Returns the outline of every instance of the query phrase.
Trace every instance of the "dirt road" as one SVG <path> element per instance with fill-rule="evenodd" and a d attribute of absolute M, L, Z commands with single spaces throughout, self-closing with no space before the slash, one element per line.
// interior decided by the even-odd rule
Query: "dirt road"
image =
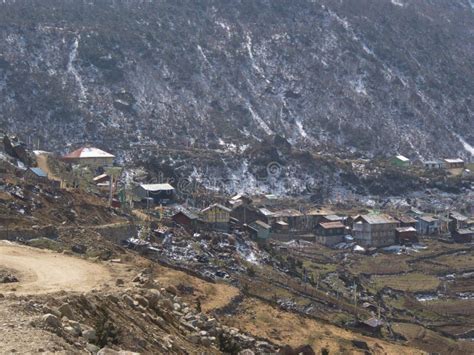
<path fill-rule="evenodd" d="M 52 293 L 60 291 L 79 292 L 86 292 L 98 287 L 111 279 L 111 275 L 107 267 L 92 262 L 69 256 L 49 251 L 19 245 L 4 241 L 0 241 L 0 268 L 8 269 L 13 271 L 19 282 L 7 284 L 0 284 L 0 293 L 6 293 L 11 292 L 22 295 L 29 294 L 39 294 Z"/>

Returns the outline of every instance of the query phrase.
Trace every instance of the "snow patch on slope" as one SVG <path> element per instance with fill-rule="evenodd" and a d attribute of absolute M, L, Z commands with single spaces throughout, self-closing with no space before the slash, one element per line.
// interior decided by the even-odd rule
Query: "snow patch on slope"
<path fill-rule="evenodd" d="M 474 147 L 469 144 L 463 137 L 458 134 L 454 133 L 454 134 L 458 139 L 461 143 L 466 151 L 468 151 L 473 157 L 474 155 Z"/>
<path fill-rule="evenodd" d="M 253 109 L 250 104 L 247 107 L 252 117 L 259 125 L 268 135 L 272 135 L 273 133 L 273 132 L 270 128 L 265 122 Z"/>
<path fill-rule="evenodd" d="M 77 57 L 79 44 L 79 38 L 75 38 L 71 48 L 71 52 L 69 54 L 69 60 L 67 66 L 67 71 L 74 76 L 75 79 L 79 87 L 80 93 L 80 99 L 85 101 L 86 97 L 85 89 L 83 85 L 82 80 L 77 70 L 74 66 L 73 64 Z"/>
<path fill-rule="evenodd" d="M 400 0 L 391 0 L 391 2 L 392 4 L 400 7 L 404 7 L 406 5 Z"/>

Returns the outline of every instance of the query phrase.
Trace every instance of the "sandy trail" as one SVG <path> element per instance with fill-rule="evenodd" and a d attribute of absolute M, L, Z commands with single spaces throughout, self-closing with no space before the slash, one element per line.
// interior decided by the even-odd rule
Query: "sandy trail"
<path fill-rule="evenodd" d="M 107 267 L 77 258 L 45 250 L 38 249 L 20 245 L 4 241 L 0 241 L 0 269 L 3 268 L 13 270 L 15 275 L 20 281 L 16 283 L 4 284 L 0 284 L 0 292 L 6 293 L 11 292 L 19 295 L 52 293 L 61 291 L 78 292 L 86 292 L 98 287 L 111 279 L 111 275 Z"/>

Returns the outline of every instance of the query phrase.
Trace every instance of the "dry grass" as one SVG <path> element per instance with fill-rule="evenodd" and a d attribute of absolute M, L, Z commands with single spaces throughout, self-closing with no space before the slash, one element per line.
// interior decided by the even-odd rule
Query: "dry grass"
<path fill-rule="evenodd" d="M 361 340 L 367 342 L 372 354 L 423 354 L 423 351 L 418 350 L 389 342 L 360 335 L 338 327 L 313 320 L 304 318 L 288 312 L 285 312 L 254 299 L 246 299 L 235 316 L 227 320 L 229 325 L 238 327 L 253 335 L 268 338 L 278 344 L 288 344 L 294 346 L 305 344 L 310 344 L 318 355 L 323 348 L 329 350 L 329 354 L 364 354 L 361 351 L 354 348 L 351 342 L 353 340 Z"/>
<path fill-rule="evenodd" d="M 408 273 L 408 274 L 385 276 L 373 276 L 370 281 L 373 282 L 373 286 L 377 289 L 381 289 L 385 287 L 389 287 L 393 289 L 410 292 L 415 292 L 430 291 L 434 290 L 439 286 L 440 282 L 438 278 L 434 276 L 418 273 Z"/>
<path fill-rule="evenodd" d="M 182 295 L 193 303 L 200 299 L 201 303 L 201 307 L 204 312 L 209 312 L 215 309 L 221 308 L 227 305 L 235 297 L 239 294 L 239 290 L 235 287 L 219 283 L 214 284 L 189 275 L 183 272 L 161 266 L 155 268 L 157 277 L 155 278 L 161 285 L 165 286 L 172 285 L 176 287 L 179 285 L 185 285 L 194 289 L 194 293 L 191 295 Z"/>
<path fill-rule="evenodd" d="M 456 342 L 456 341 L 442 336 L 435 332 L 429 330 L 418 325 L 405 323 L 393 323 L 393 330 L 397 333 L 403 335 L 407 340 L 407 345 L 418 348 L 422 348 L 431 353 L 448 354 L 474 354 L 474 344 L 467 342 Z"/>
<path fill-rule="evenodd" d="M 394 274 L 409 271 L 409 267 L 406 262 L 407 258 L 406 256 L 394 255 L 382 255 L 384 254 L 373 257 L 363 256 L 352 264 L 350 270 L 355 274 L 359 274 L 363 273 L 368 274 Z"/>
<path fill-rule="evenodd" d="M 458 255 L 447 255 L 436 258 L 434 261 L 446 265 L 449 269 L 453 271 L 458 270 L 470 269 L 474 268 L 474 257 L 473 252 L 467 252 L 469 253 Z"/>

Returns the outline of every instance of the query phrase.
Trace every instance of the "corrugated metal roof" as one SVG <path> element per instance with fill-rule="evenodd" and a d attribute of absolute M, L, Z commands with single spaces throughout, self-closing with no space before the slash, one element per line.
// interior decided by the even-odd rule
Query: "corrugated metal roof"
<path fill-rule="evenodd" d="M 265 208 L 260 208 L 259 211 L 261 213 L 265 216 L 273 216 L 274 214 L 273 212 Z"/>
<path fill-rule="evenodd" d="M 198 216 L 190 211 L 185 209 L 181 209 L 174 215 L 181 213 L 187 217 L 192 220 L 197 219 L 198 219 Z"/>
<path fill-rule="evenodd" d="M 266 229 L 270 229 L 271 227 L 271 226 L 260 220 L 258 220 L 254 222 L 255 224 L 260 226 L 261 227 Z"/>
<path fill-rule="evenodd" d="M 403 233 L 404 232 L 416 232 L 416 229 L 412 227 L 399 227 L 395 229 L 397 230 L 395 231 Z"/>
<path fill-rule="evenodd" d="M 345 228 L 345 227 L 342 223 L 338 221 L 339 222 L 332 222 L 320 223 L 320 226 L 325 229 L 334 229 Z"/>
<path fill-rule="evenodd" d="M 363 215 L 358 218 L 360 218 L 367 222 L 369 224 L 382 224 L 395 223 L 397 222 L 393 219 L 388 217 L 388 216 L 381 214 L 379 215 L 372 214 L 368 215 Z"/>
<path fill-rule="evenodd" d="M 329 214 L 331 215 L 325 215 L 324 218 L 330 221 L 339 221 L 344 220 L 344 217 L 339 216 L 334 214 Z"/>
<path fill-rule="evenodd" d="M 410 159 L 402 155 L 398 155 L 395 157 L 401 161 L 405 161 L 404 162 L 410 161 L 408 160 Z"/>
<path fill-rule="evenodd" d="M 97 148 L 93 147 L 82 147 L 62 157 L 66 159 L 87 158 L 114 158 L 115 156 L 109 153 Z"/>
<path fill-rule="evenodd" d="M 464 163 L 464 161 L 463 160 L 458 158 L 452 159 L 448 158 L 450 159 L 444 159 L 445 162 L 450 163 Z"/>
<path fill-rule="evenodd" d="M 468 217 L 463 215 L 458 212 L 452 212 L 451 211 L 450 216 L 453 218 L 460 221 L 467 221 L 469 218 Z"/>
<path fill-rule="evenodd" d="M 397 217 L 398 221 L 402 222 L 403 223 L 416 223 L 416 219 L 413 218 L 409 216 L 399 216 L 401 217 Z"/>
<path fill-rule="evenodd" d="M 104 174 L 106 173 L 99 175 L 93 178 L 93 181 L 97 181 L 101 180 L 105 178 L 109 178 L 108 174 Z"/>
<path fill-rule="evenodd" d="M 274 216 L 277 217 L 294 217 L 303 216 L 303 214 L 297 210 L 293 209 L 287 209 L 283 210 L 280 210 L 273 213 Z"/>
<path fill-rule="evenodd" d="M 220 204 L 216 203 L 217 204 L 213 204 L 202 210 L 201 212 L 207 212 L 209 210 L 213 208 L 217 208 L 225 211 L 230 213 L 232 210 Z"/>
<path fill-rule="evenodd" d="M 46 178 L 48 177 L 46 173 L 40 168 L 30 168 L 30 169 L 33 173 L 39 177 L 43 177 Z"/>
<path fill-rule="evenodd" d="M 162 191 L 170 191 L 174 190 L 174 187 L 167 183 L 163 183 L 165 184 L 141 184 L 140 187 L 147 191 L 153 192 Z"/>
<path fill-rule="evenodd" d="M 420 217 L 419 218 L 419 219 L 424 221 L 428 223 L 434 222 L 439 220 L 438 219 L 434 217 L 430 216 L 422 216 Z"/>

